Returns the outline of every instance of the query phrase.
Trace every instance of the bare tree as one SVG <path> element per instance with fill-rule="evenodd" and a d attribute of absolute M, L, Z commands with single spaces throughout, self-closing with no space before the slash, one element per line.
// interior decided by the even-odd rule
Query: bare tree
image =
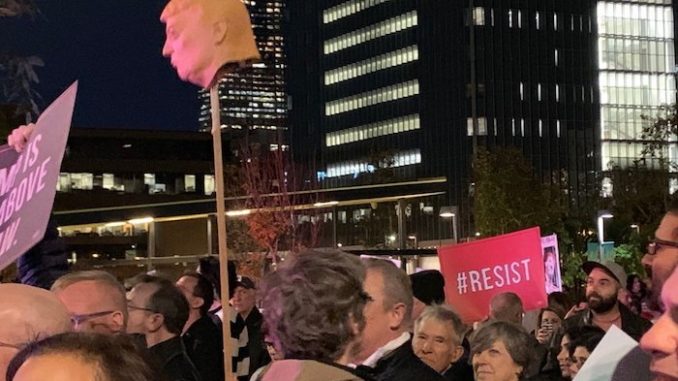
<path fill-rule="evenodd" d="M 242 148 L 242 185 L 247 195 L 246 207 L 251 211 L 245 218 L 252 238 L 268 252 L 268 256 L 274 266 L 277 262 L 279 249 L 284 249 L 296 252 L 302 248 L 316 246 L 321 222 L 318 211 L 308 207 L 317 202 L 317 193 L 312 192 L 316 185 L 315 178 L 308 170 L 304 171 L 302 166 L 292 163 L 286 151 L 280 149 L 263 152 L 255 146 Z M 301 208 L 304 204 L 307 208 Z"/>

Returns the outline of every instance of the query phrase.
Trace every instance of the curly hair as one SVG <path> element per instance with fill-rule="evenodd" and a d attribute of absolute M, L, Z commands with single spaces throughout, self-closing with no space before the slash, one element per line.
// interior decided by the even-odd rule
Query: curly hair
<path fill-rule="evenodd" d="M 71 355 L 87 364 L 92 365 L 96 373 L 96 380 L 109 381 L 161 381 L 161 375 L 151 366 L 152 362 L 141 348 L 135 344 L 131 336 L 121 335 L 108 335 L 92 333 L 76 333 L 70 332 L 57 335 L 32 343 L 25 347 L 13 358 L 8 367 L 6 380 L 12 381 L 23 364 L 31 358 L 48 355 Z"/>
<path fill-rule="evenodd" d="M 263 312 L 265 331 L 274 343 L 276 348 L 280 348 L 286 359 L 310 359 L 333 362 L 342 356 L 357 335 L 355 325 L 361 333 L 365 325 L 363 310 L 369 297 L 363 290 L 362 284 L 365 277 L 365 270 L 357 256 L 337 251 L 307 251 L 298 255 L 295 260 L 285 263 L 275 272 L 264 278 L 260 293 L 264 308 Z"/>

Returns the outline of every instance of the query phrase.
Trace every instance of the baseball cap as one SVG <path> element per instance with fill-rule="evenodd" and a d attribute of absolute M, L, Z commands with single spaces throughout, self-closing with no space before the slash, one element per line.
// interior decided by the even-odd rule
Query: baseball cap
<path fill-rule="evenodd" d="M 601 262 L 587 261 L 582 266 L 582 268 L 587 275 L 595 268 L 598 268 L 604 271 L 609 275 L 615 278 L 619 282 L 622 287 L 626 287 L 627 279 L 627 274 L 622 266 L 612 261 L 605 261 Z"/>
<path fill-rule="evenodd" d="M 246 289 L 256 289 L 255 283 L 248 277 L 244 276 L 237 276 L 237 279 L 235 283 L 235 288 L 240 287 L 242 287 Z"/>

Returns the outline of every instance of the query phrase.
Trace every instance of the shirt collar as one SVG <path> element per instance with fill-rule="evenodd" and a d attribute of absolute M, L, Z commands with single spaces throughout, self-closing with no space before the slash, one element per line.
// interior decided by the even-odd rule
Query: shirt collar
<path fill-rule="evenodd" d="M 408 341 L 411 337 L 409 332 L 403 332 L 399 337 L 395 339 L 390 341 L 382 347 L 378 349 L 364 361 L 363 361 L 362 365 L 374 367 L 379 360 L 392 352 Z"/>

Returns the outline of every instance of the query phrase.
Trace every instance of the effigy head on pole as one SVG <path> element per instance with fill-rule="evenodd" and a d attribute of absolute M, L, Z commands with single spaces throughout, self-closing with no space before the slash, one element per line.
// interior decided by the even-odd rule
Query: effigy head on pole
<path fill-rule="evenodd" d="M 166 26 L 166 39 L 162 50 L 163 56 L 168 57 L 181 79 L 205 88 L 210 87 L 217 79 L 220 69 L 228 64 L 239 64 L 260 59 L 256 45 L 249 14 L 241 0 L 170 0 L 163 10 L 160 19 Z"/>

